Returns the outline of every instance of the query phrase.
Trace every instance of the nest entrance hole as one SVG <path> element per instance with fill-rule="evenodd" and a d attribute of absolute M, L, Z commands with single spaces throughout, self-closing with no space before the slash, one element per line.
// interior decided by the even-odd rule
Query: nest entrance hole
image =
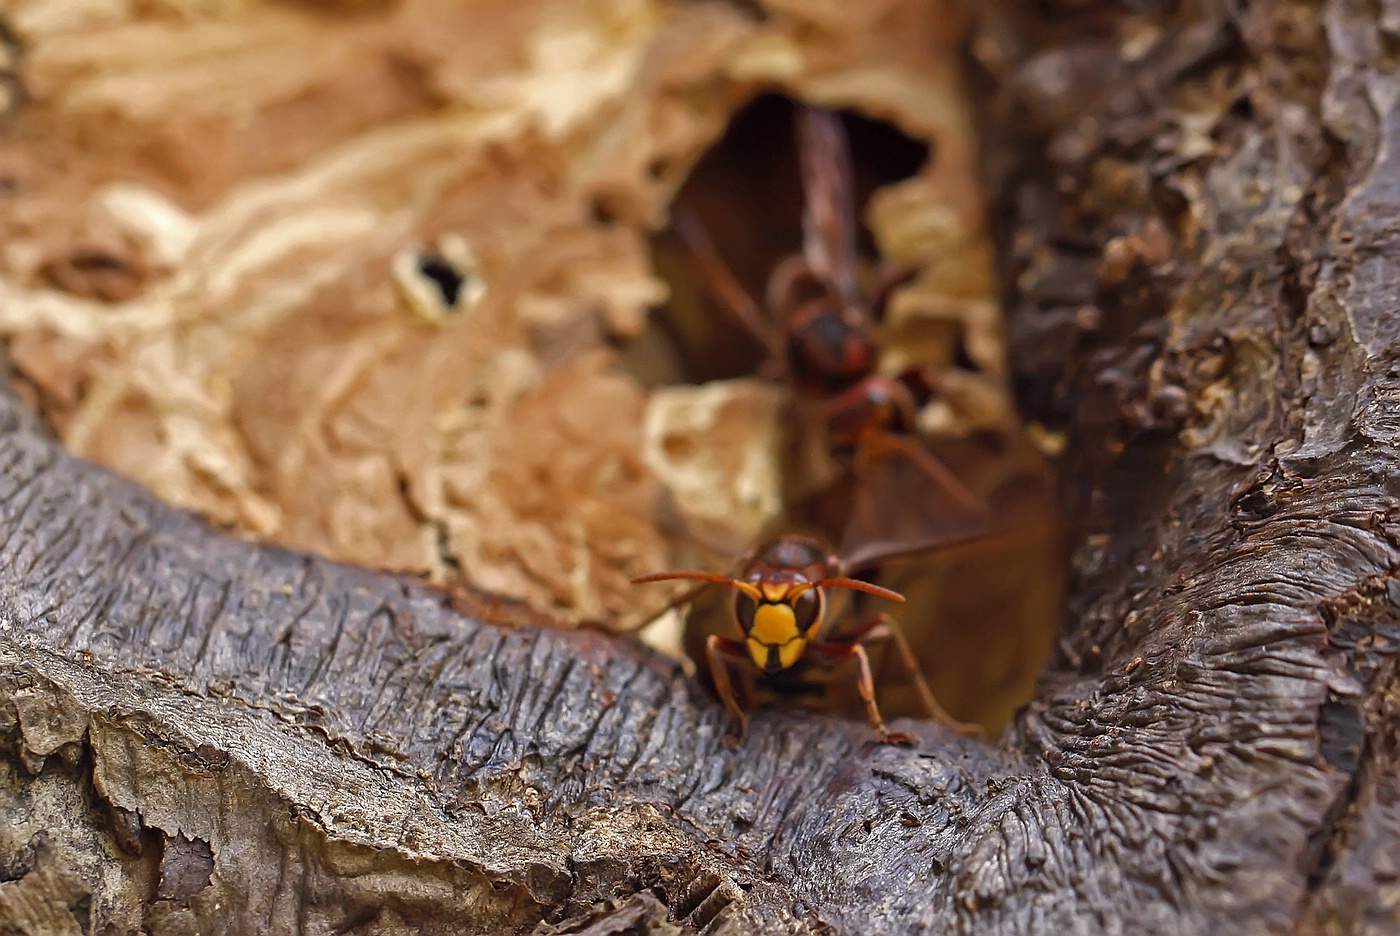
<path fill-rule="evenodd" d="M 737 112 L 723 136 L 698 163 L 675 200 L 673 210 L 689 212 L 705 230 L 716 249 L 744 289 L 761 305 L 770 274 L 781 261 L 802 251 L 803 190 L 794 131 L 795 103 L 785 96 L 765 92 Z M 672 287 L 672 300 L 653 317 L 679 363 L 671 383 L 699 383 L 751 375 L 762 365 L 766 350 L 714 302 L 668 231 L 656 240 L 657 265 Z M 850 140 L 858 221 L 871 194 L 880 187 L 914 176 L 930 157 L 930 148 L 888 123 L 848 111 L 839 112 Z M 859 233 L 862 258 L 876 257 L 874 240 L 862 223 Z"/>
<path fill-rule="evenodd" d="M 922 558 L 881 569 L 876 578 L 909 592 L 911 612 L 904 626 L 941 701 L 957 718 L 981 722 L 993 733 L 1032 695 L 1035 680 L 1051 650 L 1063 599 L 1063 545 L 1035 516 L 1036 532 L 1011 545 L 979 545 L 950 560 Z M 778 95 L 764 94 L 737 113 L 725 134 L 697 165 L 674 204 L 697 220 L 738 282 L 760 307 L 773 268 L 802 249 L 803 190 L 794 131 L 795 102 Z M 670 373 L 651 365 L 647 378 L 651 384 L 701 384 L 762 373 L 768 350 L 714 301 L 675 235 L 663 232 L 655 243 L 656 265 L 672 286 L 672 301 L 655 315 L 650 347 L 668 347 Z M 858 222 L 873 191 L 918 173 L 935 151 L 887 123 L 843 111 L 841 117 L 850 139 Z M 853 509 L 851 477 L 846 477 L 813 497 L 800 495 L 792 484 L 783 485 L 783 514 L 775 529 L 816 531 L 842 550 Z M 1008 476 L 1007 459 L 1039 464 L 1039 453 L 1007 455 L 1007 449 L 1030 450 L 1025 440 L 969 440 L 949 446 L 948 460 L 958 474 L 975 480 L 976 491 L 1000 498 L 996 485 Z M 912 521 L 939 515 L 938 503 L 925 502 L 910 511 L 907 470 L 903 478 L 882 480 L 888 524 L 874 523 L 873 531 L 881 537 L 903 537 Z M 888 716 L 919 715 L 911 684 L 880 691 Z M 702 640 L 700 627 L 730 628 L 722 607 L 704 625 L 688 625 L 686 644 Z M 1028 499 L 1027 516 L 1043 509 L 1053 514 L 1053 492 L 1037 492 Z M 860 225 L 860 254 L 864 260 L 878 260 L 872 235 Z M 821 705 L 862 717 L 853 691 L 847 704 Z M 783 474 L 790 475 L 793 445 L 788 439 Z M 797 435 L 797 426 L 779 423 L 779 433 Z M 967 369 L 971 363 L 955 355 L 953 363 Z M 882 667 L 886 675 L 900 671 L 894 664 Z"/>

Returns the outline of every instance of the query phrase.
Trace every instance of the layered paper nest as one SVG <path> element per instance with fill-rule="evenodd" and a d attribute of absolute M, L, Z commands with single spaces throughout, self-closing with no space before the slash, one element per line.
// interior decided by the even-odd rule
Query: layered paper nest
<path fill-rule="evenodd" d="M 786 390 L 755 378 L 698 388 L 647 389 L 621 357 L 669 293 L 650 260 L 651 237 L 667 225 L 670 201 L 740 106 L 765 90 L 886 120 L 933 153 L 919 175 L 875 193 L 864 216 L 884 255 L 922 270 L 894 299 L 884 368 L 953 363 L 949 331 L 920 324 L 955 322 L 969 367 L 948 370 L 942 397 L 920 417 L 932 435 L 1014 424 L 972 135 L 957 63 L 958 19 L 927 0 L 770 0 L 759 5 L 641 0 L 406 0 L 382 3 L 112 2 L 101 0 L 22 0 L 8 7 L 23 77 L 0 144 L 0 326 L 33 397 L 71 449 L 147 486 L 169 501 L 264 540 L 358 564 L 474 583 L 568 622 L 595 618 L 624 628 L 654 614 L 666 595 L 640 592 L 627 581 L 677 560 L 659 515 L 670 510 L 751 538 L 782 509 L 775 437 Z"/>

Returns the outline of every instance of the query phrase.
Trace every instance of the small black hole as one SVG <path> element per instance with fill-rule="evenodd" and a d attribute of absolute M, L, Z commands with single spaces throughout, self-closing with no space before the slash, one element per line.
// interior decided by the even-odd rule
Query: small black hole
<path fill-rule="evenodd" d="M 451 263 L 436 252 L 425 252 L 419 256 L 418 267 L 420 273 L 434 282 L 438 287 L 445 304 L 449 309 L 455 308 L 465 282 L 465 277 L 455 269 Z"/>
<path fill-rule="evenodd" d="M 595 225 L 604 226 L 617 222 L 621 213 L 613 199 L 603 196 L 598 196 L 593 199 L 590 205 L 591 220 Z"/>

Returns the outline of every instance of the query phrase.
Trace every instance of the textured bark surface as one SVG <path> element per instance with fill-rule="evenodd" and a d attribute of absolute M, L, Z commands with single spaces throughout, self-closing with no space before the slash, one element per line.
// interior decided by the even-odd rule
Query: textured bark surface
<path fill-rule="evenodd" d="M 381 576 L 232 540 L 61 451 L 12 397 L 0 402 L 0 929 L 49 932 L 578 932 L 1282 932 L 1394 932 L 1400 905 L 1400 679 L 1400 529 L 1396 528 L 1400 383 L 1397 249 L 1400 7 L 1336 0 L 1330 3 L 1125 4 L 1133 13 L 1076 3 L 1005 4 L 973 47 L 989 80 L 989 158 L 1002 199 L 1013 336 L 1031 414 L 1070 433 L 1069 496 L 1080 518 L 1071 614 L 1041 692 L 994 747 L 919 724 L 920 749 L 873 748 L 860 724 L 774 711 L 758 717 L 744 752 L 723 748 L 723 711 L 671 664 L 626 642 L 592 634 L 487 627 L 447 611 L 436 594 Z"/>

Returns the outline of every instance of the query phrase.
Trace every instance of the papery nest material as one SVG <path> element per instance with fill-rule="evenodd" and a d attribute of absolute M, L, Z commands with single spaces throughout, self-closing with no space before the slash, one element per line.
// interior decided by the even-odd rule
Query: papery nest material
<path fill-rule="evenodd" d="M 625 580 L 670 562 L 672 545 L 652 524 L 663 482 L 640 456 L 646 394 L 604 347 L 636 336 L 666 287 L 651 271 L 647 244 L 686 174 L 741 103 L 763 87 L 881 117 L 931 144 L 934 155 L 920 177 L 874 200 L 869 221 L 886 251 L 927 264 L 953 257 L 896 303 L 897 314 L 956 320 L 979 364 L 987 400 L 1004 391 L 970 128 L 958 82 L 956 18 L 937 5 L 907 2 L 773 4 L 762 21 L 723 5 L 513 0 L 464 8 L 441 0 L 411 0 L 340 17 L 293 6 L 211 8 L 199 3 L 158 16 L 92 3 L 20 3 L 10 20 L 24 44 L 24 78 L 34 97 L 0 150 L 0 169 L 14 182 L 0 230 L 0 324 L 42 407 L 72 449 L 147 485 L 165 499 L 274 542 L 357 563 L 494 587 L 565 620 L 649 613 Z M 437 309 L 406 261 L 430 250 L 463 267 L 464 305 Z M 751 486 L 764 470 L 750 467 L 719 483 Z M 772 492 L 750 491 L 737 499 L 769 505 Z"/>

